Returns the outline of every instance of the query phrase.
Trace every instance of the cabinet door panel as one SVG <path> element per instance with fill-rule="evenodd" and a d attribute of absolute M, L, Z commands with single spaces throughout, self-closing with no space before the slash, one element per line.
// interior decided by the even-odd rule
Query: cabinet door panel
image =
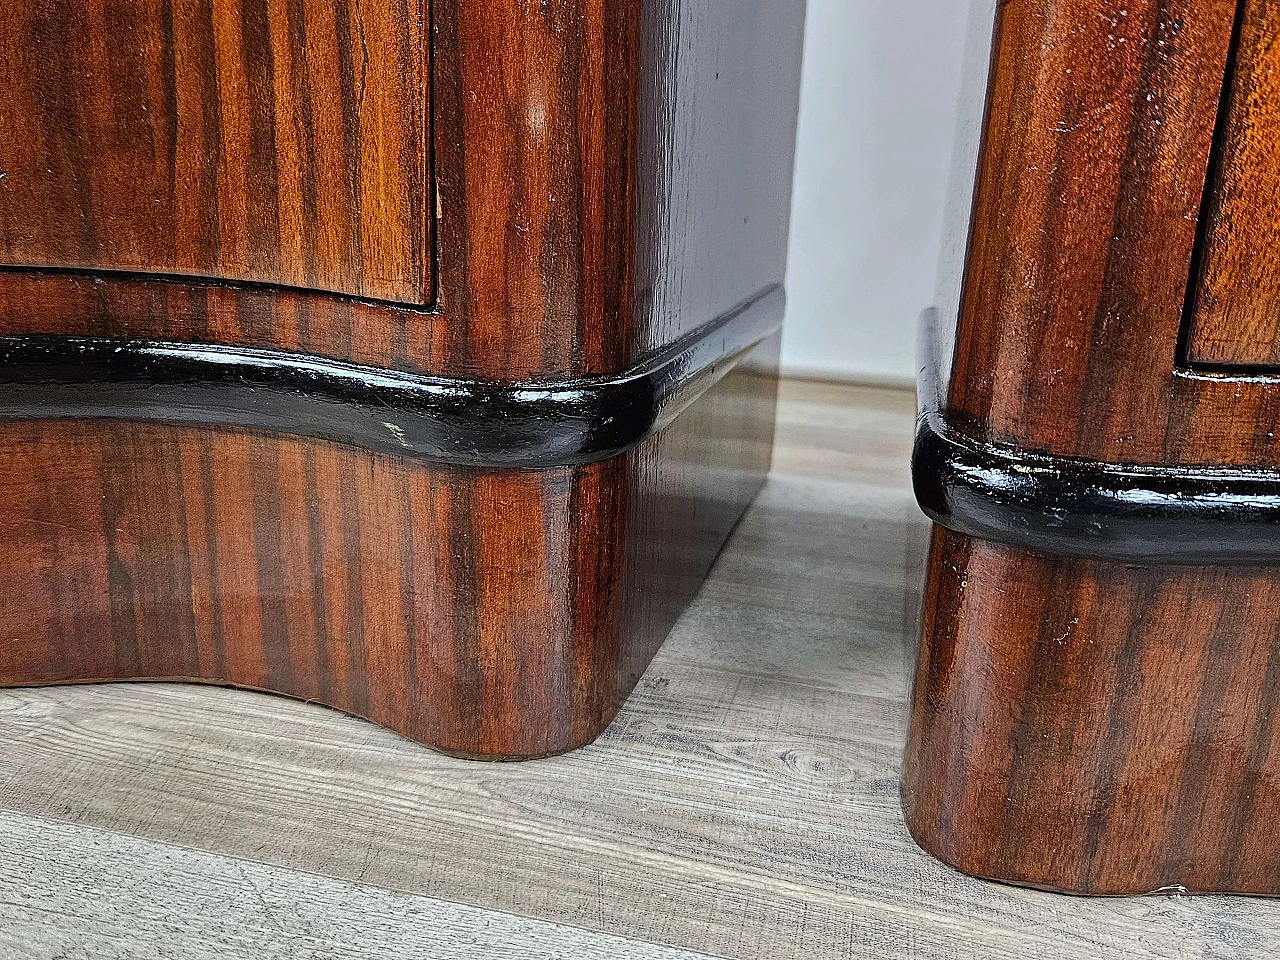
<path fill-rule="evenodd" d="M 1280 366 L 1280 4 L 1274 0 L 1243 0 L 1233 66 L 1228 75 L 1213 166 L 1202 214 L 1201 256 L 1191 308 L 1187 359 L 1193 363 L 1232 366 Z"/>
<path fill-rule="evenodd" d="M 0 240 L 0 263 L 15 266 L 129 271 L 267 283 L 415 304 L 430 303 L 435 285 L 430 231 L 428 0 L 8 0 L 0 26 Z"/>

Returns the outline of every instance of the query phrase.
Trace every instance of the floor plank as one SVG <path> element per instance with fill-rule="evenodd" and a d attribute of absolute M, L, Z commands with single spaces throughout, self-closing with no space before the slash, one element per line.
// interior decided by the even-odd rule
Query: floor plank
<path fill-rule="evenodd" d="M 897 796 L 912 632 L 926 525 L 911 501 L 907 468 L 915 405 L 902 392 L 784 383 L 775 474 L 618 720 L 597 744 L 567 757 L 524 764 L 482 765 L 441 757 L 378 728 L 317 707 L 252 693 L 163 684 L 0 690 L 0 808 L 16 816 L 250 864 L 286 884 L 291 873 L 416 897 L 447 926 L 454 909 L 489 911 L 658 947 L 735 958 L 1165 958 L 1274 956 L 1280 943 L 1280 904 L 1262 900 L 1172 897 L 1082 900 L 976 881 L 943 867 L 913 846 L 902 822 Z M 33 895 L 93 865 L 52 853 L 31 871 Z M 153 920 L 184 908 L 157 877 Z M 257 920 L 230 912 L 227 929 Z M 66 921 L 59 936 L 74 938 L 75 921 Z M 182 896 L 202 897 L 193 878 Z M 14 909 L 0 903 L 0 927 Z"/>
<path fill-rule="evenodd" d="M 160 960 L 175 957 L 227 960 L 294 960 L 305 957 L 370 960 L 394 957 L 409 960 L 705 960 L 706 955 L 656 946 L 541 921 L 353 884 L 105 832 L 10 814 L 0 814 L 0 844 L 12 854 L 0 879 L 0 905 L 6 922 L 0 925 L 0 956 L 20 960 Z"/>

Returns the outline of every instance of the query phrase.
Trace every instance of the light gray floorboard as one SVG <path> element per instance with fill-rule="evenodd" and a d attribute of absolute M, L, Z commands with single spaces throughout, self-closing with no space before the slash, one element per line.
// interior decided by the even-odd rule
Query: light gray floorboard
<path fill-rule="evenodd" d="M 234 870 L 262 870 L 281 897 L 307 899 L 308 884 L 332 883 L 314 956 L 338 955 L 347 929 L 469 931 L 478 914 L 493 910 L 497 931 L 521 918 L 548 922 L 559 936 L 604 935 L 620 941 L 736 958 L 1222 958 L 1280 956 L 1280 904 L 1262 899 L 1172 897 L 1086 900 L 986 883 L 958 874 L 918 851 L 907 834 L 897 800 L 912 629 L 926 526 L 911 503 L 906 468 L 914 417 L 912 398 L 904 393 L 785 383 L 776 473 L 619 718 L 597 744 L 566 757 L 523 764 L 483 765 L 442 757 L 374 726 L 313 706 L 254 693 L 163 684 L 0 690 L 0 809 L 15 815 L 7 822 L 83 831 L 71 846 L 46 845 L 25 860 L 24 897 L 61 896 L 131 844 L 239 865 L 212 887 L 199 858 L 151 874 L 136 866 L 134 883 L 151 894 L 136 924 L 157 931 L 209 897 L 244 906 L 217 914 L 229 935 L 249 936 L 261 920 Z M 90 910 L 62 909 L 56 946 L 123 934 L 144 899 L 115 898 L 128 908 L 108 921 Z M 21 834 L 0 832 L 0 882 L 12 886 L 11 851 Z M 0 902 L 0 929 L 19 909 Z"/>
<path fill-rule="evenodd" d="M 433 960 L 698 960 L 707 956 L 503 913 L 403 894 L 92 829 L 12 814 L 0 814 L 0 841 L 11 854 L 0 878 L 0 956 L 33 960 L 158 960 L 172 957 L 265 960 L 312 958 Z"/>

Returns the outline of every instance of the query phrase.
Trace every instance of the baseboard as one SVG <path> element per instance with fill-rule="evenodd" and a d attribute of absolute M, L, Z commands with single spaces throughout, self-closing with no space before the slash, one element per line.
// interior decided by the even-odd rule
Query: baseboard
<path fill-rule="evenodd" d="M 893 389 L 914 390 L 916 385 L 915 374 L 891 374 L 862 371 L 842 370 L 788 363 L 784 361 L 780 367 L 780 376 L 787 379 L 806 380 L 845 385 Z"/>

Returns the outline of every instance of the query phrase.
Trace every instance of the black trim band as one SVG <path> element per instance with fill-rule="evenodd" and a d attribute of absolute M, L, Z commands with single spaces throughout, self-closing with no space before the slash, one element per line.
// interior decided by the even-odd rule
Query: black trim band
<path fill-rule="evenodd" d="M 920 413 L 912 465 L 914 492 L 923 511 L 936 523 L 958 533 L 1042 553 L 1137 564 L 1275 563 L 1280 560 L 1280 472 L 1226 467 L 1128 466 L 1034 453 L 971 439 L 951 432 L 944 422 L 936 311 L 927 311 L 921 325 Z"/>
<path fill-rule="evenodd" d="M 427 377 L 291 353 L 183 343 L 75 337 L 0 337 L 0 419 L 109 418 L 234 427 L 286 433 L 348 444 L 373 451 L 461 465 L 530 469 L 588 463 L 618 455 L 664 427 L 780 326 L 785 300 L 781 286 L 775 286 L 619 375 L 511 385 L 476 380 Z"/>

